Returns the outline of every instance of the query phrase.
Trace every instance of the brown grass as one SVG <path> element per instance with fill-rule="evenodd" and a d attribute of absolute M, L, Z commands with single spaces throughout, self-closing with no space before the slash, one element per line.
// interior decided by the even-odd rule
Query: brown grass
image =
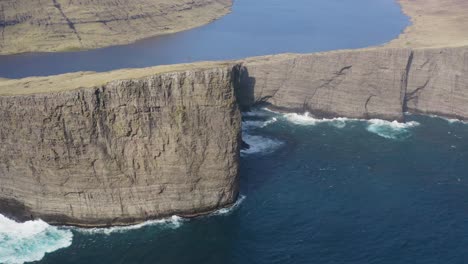
<path fill-rule="evenodd" d="M 69 73 L 60 75 L 43 77 L 32 77 L 20 79 L 0 79 L 0 96 L 25 95 L 29 94 L 50 93 L 59 92 L 83 88 L 90 88 L 103 85 L 112 81 L 119 80 L 134 79 L 138 79 L 157 74 L 172 72 L 178 72 L 191 70 L 204 69 L 216 67 L 224 67 L 234 65 L 234 62 L 203 62 L 188 64 L 179 64 L 137 69 L 124 69 L 101 73 L 91 72 L 83 72 Z"/>
<path fill-rule="evenodd" d="M 388 47 L 408 47 L 412 48 L 445 47 L 451 47 L 464 46 L 468 45 L 468 0 L 398 0 L 402 7 L 403 12 L 408 15 L 411 19 L 412 24 L 396 39 L 387 44 Z"/>

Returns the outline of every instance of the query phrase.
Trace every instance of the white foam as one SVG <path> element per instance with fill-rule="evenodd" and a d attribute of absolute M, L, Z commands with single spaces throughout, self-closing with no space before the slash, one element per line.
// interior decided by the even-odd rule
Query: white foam
<path fill-rule="evenodd" d="M 389 139 L 401 139 L 409 137 L 409 131 L 408 129 L 419 125 L 419 123 L 414 121 L 409 122 L 405 123 L 401 123 L 396 121 L 391 121 L 393 122 L 377 119 L 372 119 L 367 121 L 368 123 L 367 130 L 372 133 L 376 134 L 382 137 Z"/>
<path fill-rule="evenodd" d="M 276 122 L 277 122 L 277 118 L 274 118 L 274 117 L 266 121 L 251 120 L 243 121 L 242 123 L 242 127 L 243 131 L 245 131 L 256 128 L 263 128 L 267 126 Z"/>
<path fill-rule="evenodd" d="M 70 246 L 72 242 L 73 235 L 71 231 L 48 225 L 48 224 L 41 220 L 29 221 L 22 223 L 18 223 L 0 214 L 0 263 L 11 264 L 21 264 L 26 262 L 39 261 L 48 253 Z"/>
<path fill-rule="evenodd" d="M 396 121 L 387 121 L 379 119 L 375 119 L 367 120 L 363 119 L 341 118 L 321 119 L 315 118 L 307 112 L 304 114 L 290 113 L 282 115 L 290 122 L 299 125 L 315 125 L 319 124 L 324 123 L 334 126 L 338 128 L 344 128 L 348 122 L 367 122 L 367 130 L 372 133 L 376 134 L 382 137 L 389 139 L 402 139 L 407 137 L 410 135 L 409 130 L 411 128 L 419 125 L 419 123 L 414 121 L 409 122 L 405 123 L 401 123 Z"/>
<path fill-rule="evenodd" d="M 241 150 L 241 154 L 255 154 L 259 153 L 266 154 L 270 153 L 277 149 L 283 145 L 283 142 L 278 140 L 265 137 L 256 135 L 252 135 L 245 133 L 243 135 L 243 140 L 250 146 L 248 147 L 250 148 Z"/>
<path fill-rule="evenodd" d="M 221 209 L 214 212 L 210 214 L 210 216 L 227 215 L 231 214 L 234 211 L 241 205 L 244 200 L 245 200 L 246 196 L 242 195 L 238 198 L 238 199 L 235 204 L 230 207 Z"/>
<path fill-rule="evenodd" d="M 247 121 L 243 121 L 242 124 L 242 130 L 245 131 L 250 130 L 255 128 L 259 128 L 263 126 L 264 122 L 265 121 L 257 121 L 249 120 Z"/>
<path fill-rule="evenodd" d="M 153 226 L 157 226 L 159 225 L 165 228 L 176 229 L 180 227 L 185 222 L 190 220 L 188 219 L 177 216 L 173 216 L 168 218 L 157 220 L 152 220 L 144 222 L 139 224 L 127 226 L 118 227 L 100 228 L 82 228 L 72 227 L 69 229 L 73 229 L 81 233 L 88 234 L 100 234 L 109 235 L 115 233 L 122 233 L 143 228 L 144 227 Z M 242 195 L 238 199 L 235 204 L 230 207 L 220 209 L 208 215 L 210 216 L 223 215 L 227 215 L 231 213 L 240 206 L 241 203 L 245 200 L 246 196 Z"/>
<path fill-rule="evenodd" d="M 262 110 L 275 114 L 281 114 L 281 112 L 278 112 L 270 109 L 266 107 L 265 107 L 263 108 L 262 109 Z"/>
<path fill-rule="evenodd" d="M 357 119 L 343 118 L 343 117 L 327 119 L 325 118 L 321 119 L 312 117 L 309 112 L 307 112 L 303 114 L 291 113 L 285 114 L 283 115 L 288 121 L 298 125 L 315 125 L 323 123 L 325 123 L 329 124 L 338 128 L 343 128 L 345 127 L 347 122 L 352 121 L 360 121 Z"/>
<path fill-rule="evenodd" d="M 446 120 L 451 124 L 457 123 L 467 125 L 468 123 L 467 121 L 465 121 L 458 119 L 453 119 L 441 118 Z"/>
<path fill-rule="evenodd" d="M 248 112 L 243 112 L 242 115 L 246 117 L 267 117 L 269 114 L 264 111 L 261 111 L 264 109 L 254 109 Z"/>
<path fill-rule="evenodd" d="M 117 227 L 101 228 L 72 228 L 81 233 L 90 234 L 100 234 L 109 235 L 113 233 L 121 233 L 139 229 L 144 227 L 151 226 L 160 225 L 166 228 L 177 229 L 182 225 L 184 221 L 188 221 L 188 219 L 185 219 L 178 216 L 173 216 L 168 218 L 156 220 L 152 220 L 148 221 L 138 224 L 134 225 Z"/>
<path fill-rule="evenodd" d="M 277 118 L 274 117 L 264 122 L 265 123 L 261 126 L 264 127 L 265 127 L 276 122 L 277 122 Z"/>
<path fill-rule="evenodd" d="M 441 116 L 430 114 L 432 115 L 425 115 L 432 118 L 442 119 L 446 121 L 451 124 L 457 123 L 464 124 L 468 124 L 468 121 L 466 121 L 454 118 L 448 118 Z M 408 114 L 411 115 L 413 114 Z"/>

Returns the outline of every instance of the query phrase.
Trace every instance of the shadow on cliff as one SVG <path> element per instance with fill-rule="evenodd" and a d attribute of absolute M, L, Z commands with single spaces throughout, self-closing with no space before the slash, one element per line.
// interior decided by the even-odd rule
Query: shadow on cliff
<path fill-rule="evenodd" d="M 234 78 L 233 82 L 234 90 L 237 102 L 242 112 L 248 111 L 256 104 L 255 95 L 255 86 L 256 82 L 255 78 L 251 77 L 247 68 L 239 64 L 234 67 Z"/>

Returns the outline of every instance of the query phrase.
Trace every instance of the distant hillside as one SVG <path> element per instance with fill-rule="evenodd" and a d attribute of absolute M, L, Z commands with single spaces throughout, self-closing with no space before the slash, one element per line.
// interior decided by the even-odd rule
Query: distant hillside
<path fill-rule="evenodd" d="M 0 54 L 6 54 L 43 51 L 65 51 L 95 48 L 130 43 L 137 40 L 161 34 L 176 32 L 208 23 L 230 12 L 231 0 L 46 0 L 0 0 Z"/>

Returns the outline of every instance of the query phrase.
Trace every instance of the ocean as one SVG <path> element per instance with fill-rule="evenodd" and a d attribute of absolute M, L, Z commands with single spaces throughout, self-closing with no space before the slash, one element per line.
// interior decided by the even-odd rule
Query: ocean
<path fill-rule="evenodd" d="M 280 114 L 262 108 L 243 114 L 243 138 L 251 147 L 241 152 L 241 195 L 236 205 L 204 217 L 189 220 L 175 217 L 134 226 L 102 229 L 85 229 L 50 226 L 40 221 L 5 225 L 6 219 L 0 217 L 0 260 L 10 253 L 12 263 L 41 259 L 38 263 L 238 263 L 352 263 L 407 264 L 466 263 L 468 259 L 468 162 L 468 125 L 459 121 L 426 116 L 408 115 L 406 124 L 381 120 L 315 119 L 307 114 Z M 39 253 L 53 252 L 44 256 Z"/>

